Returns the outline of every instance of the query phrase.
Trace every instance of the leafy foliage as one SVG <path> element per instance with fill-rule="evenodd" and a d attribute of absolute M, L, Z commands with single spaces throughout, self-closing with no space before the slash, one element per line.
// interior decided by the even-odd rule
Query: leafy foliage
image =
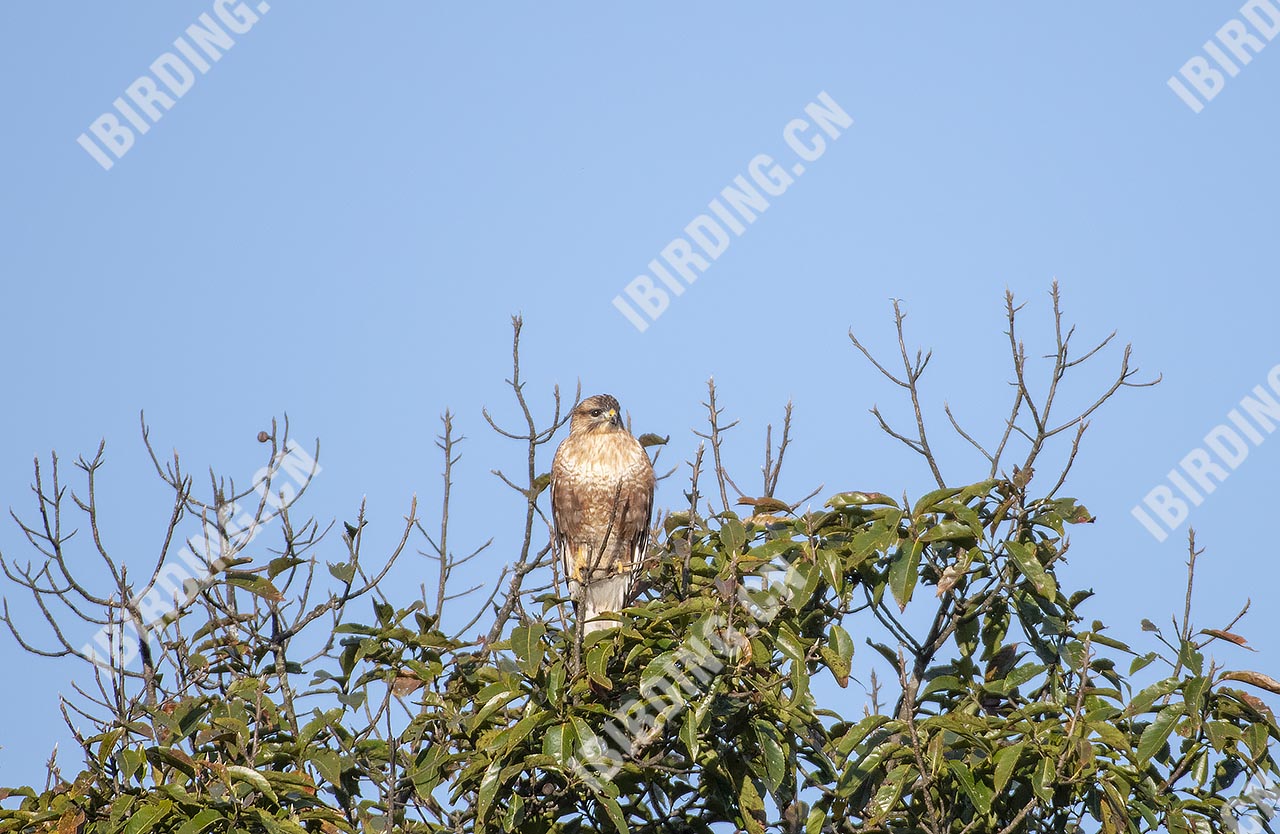
<path fill-rule="evenodd" d="M 1085 613 L 1092 591 L 1066 591 L 1059 577 L 1071 527 L 1095 520 L 1076 500 L 1033 492 L 1030 463 L 960 488 L 943 485 L 910 503 L 875 492 L 840 492 L 812 511 L 773 496 L 790 425 L 781 445 L 765 462 L 765 494 L 711 511 L 700 491 L 701 451 L 692 465 L 687 507 L 662 519 L 640 601 L 617 616 L 617 627 L 583 638 L 566 617 L 558 587 L 510 585 L 486 639 L 467 639 L 444 630 L 444 579 L 451 566 L 444 528 L 435 538 L 443 583 L 438 597 L 397 608 L 361 576 L 362 519 L 347 527 L 348 562 L 330 567 L 329 621 L 311 617 L 284 641 L 279 625 L 295 592 L 273 583 L 308 565 L 289 544 L 258 559 L 240 556 L 200 591 L 212 606 L 192 606 L 153 637 L 173 644 L 182 665 L 137 683 L 137 695 L 83 740 L 85 768 L 69 782 L 53 772 L 46 790 L 9 789 L 18 807 L 0 812 L 0 832 L 307 832 L 372 831 L 555 833 L 592 832 L 859 832 L 1206 831 L 1232 826 L 1241 782 L 1280 773 L 1272 751 L 1280 729 L 1267 705 L 1241 686 L 1276 692 L 1280 684 L 1257 671 L 1225 669 L 1204 656 L 1210 643 L 1244 644 L 1232 628 L 1193 630 L 1187 613 L 1168 639 L 1151 624 L 1162 649 L 1139 653 Z M 303 663 L 291 659 L 302 628 L 323 629 L 326 647 Z M 537 574 L 549 561 L 528 536 L 520 565 L 503 578 Z M 722 430 L 712 388 L 708 439 L 718 461 Z M 364 595 L 373 615 L 361 625 L 344 605 Z M 539 472 L 532 466 L 523 492 L 537 513 Z M 530 462 L 547 433 L 529 424 Z M 447 468 L 456 460 L 448 424 L 442 442 Z M 727 497 L 723 469 L 715 466 L 717 487 Z"/>

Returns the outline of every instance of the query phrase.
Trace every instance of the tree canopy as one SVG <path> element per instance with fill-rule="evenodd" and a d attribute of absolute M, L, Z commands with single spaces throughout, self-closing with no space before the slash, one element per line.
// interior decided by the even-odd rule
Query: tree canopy
<path fill-rule="evenodd" d="M 1007 301 L 1013 401 L 990 449 L 947 412 L 949 427 L 979 452 L 984 465 L 954 481 L 933 454 L 918 391 L 930 355 L 909 350 L 901 311 L 894 305 L 900 358 L 883 364 L 851 334 L 852 344 L 911 401 L 915 425 L 902 430 L 872 411 L 886 435 L 921 457 L 937 487 L 910 500 L 896 487 L 801 497 L 776 494 L 792 430 L 790 405 L 776 439 L 769 430 L 760 491 L 742 491 L 722 463 L 723 409 L 710 385 L 702 446 L 679 471 L 685 500 L 658 517 L 640 598 L 611 628 L 584 638 L 571 617 L 547 539 L 545 449 L 565 419 L 559 390 L 541 423 L 520 379 L 518 318 L 511 387 L 526 425 L 493 428 L 521 445 L 521 477 L 498 476 L 526 499 L 521 549 L 483 601 L 455 588 L 462 566 L 485 551 L 455 554 L 447 520 L 458 440 L 450 414 L 442 422 L 444 502 L 431 528 L 411 506 L 396 548 L 377 558 L 366 553 L 364 508 L 339 530 L 347 558 L 327 564 L 314 553 L 328 529 L 299 513 L 318 452 L 301 452 L 282 423 L 261 435 L 268 463 L 247 489 L 218 481 L 203 498 L 178 460 L 154 463 L 174 495 L 166 548 L 154 565 L 127 565 L 95 536 L 94 549 L 112 580 L 104 589 L 83 582 L 66 533 L 75 514 L 97 527 L 96 478 L 103 455 L 77 461 L 86 496 L 68 495 L 57 460 L 36 471 L 36 507 L 19 522 L 41 556 L 33 566 L 2 560 L 9 583 L 36 596 L 53 640 L 51 649 L 4 612 L 13 636 L 34 653 L 79 658 L 93 674 L 62 703 L 85 758 L 73 776 L 51 763 L 47 786 L 5 789 L 0 832 L 467 832 L 776 832 L 1104 832 L 1264 830 L 1279 726 L 1257 691 L 1280 692 L 1269 675 L 1216 662 L 1210 650 L 1243 645 L 1235 622 L 1202 629 L 1192 623 L 1192 586 L 1199 549 L 1189 540 L 1187 599 L 1168 630 L 1143 621 L 1162 649 L 1144 653 L 1089 614 L 1091 590 L 1061 587 L 1072 526 L 1095 522 L 1085 506 L 1062 493 L 1091 417 L 1114 393 L 1142 385 L 1124 347 L 1118 372 L 1087 410 L 1063 416 L 1058 383 L 1110 342 L 1076 352 L 1054 288 L 1048 376 L 1033 385 L 1012 296 Z M 411 602 L 380 583 L 413 536 L 425 541 L 438 569 L 433 592 Z M 202 547 L 176 541 L 181 522 L 194 517 L 204 524 Z M 104 636 L 94 647 L 70 641 L 71 623 L 90 623 Z M 659 454 L 667 439 L 646 434 L 641 442 Z"/>

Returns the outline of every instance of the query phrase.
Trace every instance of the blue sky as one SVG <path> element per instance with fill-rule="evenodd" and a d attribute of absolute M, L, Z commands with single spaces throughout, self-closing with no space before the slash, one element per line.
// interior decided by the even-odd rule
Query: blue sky
<path fill-rule="evenodd" d="M 448 407 L 466 435 L 453 515 L 458 548 L 496 538 L 475 578 L 490 579 L 518 548 L 519 503 L 488 471 L 519 468 L 521 449 L 492 435 L 479 412 L 509 418 L 510 315 L 525 316 L 524 369 L 531 396 L 546 409 L 550 385 L 617 394 L 639 430 L 672 435 L 667 461 L 691 458 L 709 375 L 738 427 L 728 447 L 732 466 L 754 488 L 765 426 L 793 399 L 797 435 L 780 491 L 796 499 L 815 487 L 920 493 L 930 482 L 920 462 L 876 430 L 870 406 L 904 418 L 903 402 L 848 343 L 851 326 L 877 351 L 893 350 L 890 298 L 904 299 L 911 339 L 936 353 L 924 387 L 936 443 L 954 481 L 981 480 L 985 467 L 944 425 L 943 400 L 983 439 L 998 434 L 1010 391 L 1001 297 L 1008 287 L 1029 303 L 1021 330 L 1036 358 L 1049 348 L 1048 286 L 1057 277 L 1082 344 L 1116 329 L 1144 371 L 1165 376 L 1159 388 L 1125 392 L 1097 414 L 1069 488 L 1099 519 L 1076 533 L 1066 583 L 1099 591 L 1087 612 L 1142 644 L 1137 622 L 1181 612 L 1185 527 L 1158 543 L 1129 513 L 1280 360 L 1276 331 L 1274 92 L 1280 80 L 1280 47 L 1262 51 L 1197 115 L 1165 85 L 1239 9 L 1239 3 L 1134 3 L 1117 6 L 818 3 L 799 8 L 718 2 L 635 6 L 276 2 L 108 172 L 75 141 L 214 2 L 177 0 L 130 4 L 8 3 L 0 14 L 12 39 L 0 58 L 8 117 L 1 141 L 0 345 L 8 358 L 0 451 L 0 499 L 29 515 L 31 459 L 57 449 L 66 463 L 107 441 L 102 500 L 108 544 L 119 554 L 154 554 L 167 508 L 137 430 L 144 408 L 159 449 L 178 448 L 190 468 L 247 479 L 261 463 L 254 435 L 287 410 L 299 438 L 321 438 L 323 471 L 306 506 L 320 518 L 350 518 L 367 495 L 373 542 L 389 543 L 415 492 L 429 520 L 439 498 L 438 416 Z M 610 302 L 758 154 L 794 161 L 781 132 L 824 90 L 854 123 L 642 334 Z M 1255 607 L 1241 628 L 1260 652 L 1219 653 L 1228 666 L 1278 670 L 1280 621 L 1272 611 L 1280 571 L 1257 522 L 1271 519 L 1280 440 L 1265 441 L 1190 516 L 1207 551 L 1197 580 L 1198 625 L 1218 628 L 1251 596 Z M 40 764 L 63 733 L 55 699 L 78 668 L 29 658 L 1 639 L 0 658 L 24 680 L 5 694 L 6 713 L 25 716 L 0 734 L 0 785 L 43 780 Z M 1119 356 L 1111 350 L 1066 393 L 1082 404 L 1107 381 Z M 16 525 L 0 525 L 0 551 L 13 560 L 31 558 Z M 425 559 L 410 557 L 396 581 L 407 590 L 430 576 Z M 658 503 L 683 500 L 668 481 Z M 861 691 L 839 695 L 860 710 Z"/>

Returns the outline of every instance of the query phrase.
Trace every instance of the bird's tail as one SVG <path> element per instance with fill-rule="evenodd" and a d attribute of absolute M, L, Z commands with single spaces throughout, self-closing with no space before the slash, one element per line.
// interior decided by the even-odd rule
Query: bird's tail
<path fill-rule="evenodd" d="M 584 637 L 595 631 L 616 627 L 616 621 L 609 619 L 595 619 L 602 613 L 619 611 L 626 606 L 626 598 L 631 582 L 631 577 L 627 575 L 616 575 L 597 580 L 582 588 L 582 599 L 578 618 L 582 626 Z"/>

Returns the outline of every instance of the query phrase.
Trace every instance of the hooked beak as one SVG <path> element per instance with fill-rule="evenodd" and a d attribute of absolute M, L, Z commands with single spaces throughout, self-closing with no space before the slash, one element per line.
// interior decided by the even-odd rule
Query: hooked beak
<path fill-rule="evenodd" d="M 616 409 L 610 409 L 607 413 L 612 423 L 618 427 L 622 427 L 622 418 Z"/>

